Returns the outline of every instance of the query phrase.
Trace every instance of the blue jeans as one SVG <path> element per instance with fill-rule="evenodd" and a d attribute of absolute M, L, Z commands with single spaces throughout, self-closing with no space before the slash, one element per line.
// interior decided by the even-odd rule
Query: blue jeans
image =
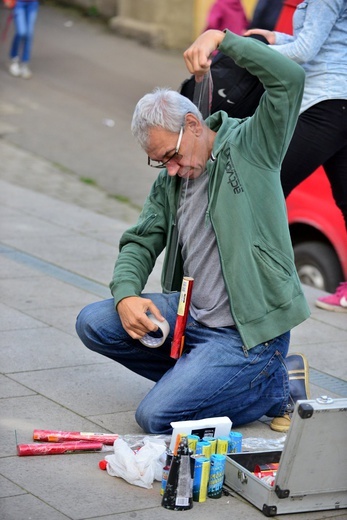
<path fill-rule="evenodd" d="M 145 432 L 158 434 L 171 432 L 170 422 L 199 419 L 210 417 L 228 416 L 236 427 L 256 420 L 265 415 L 272 417 L 285 414 L 289 396 L 289 382 L 284 360 L 288 351 L 290 336 L 289 332 L 255 347 L 248 351 L 243 349 L 241 337 L 235 327 L 208 328 L 198 323 L 189 315 L 187 322 L 184 354 L 176 361 L 170 357 L 171 340 L 175 325 L 179 293 L 166 295 L 157 293 L 142 295 L 154 302 L 170 325 L 170 333 L 164 344 L 158 348 L 149 348 L 132 339 L 122 327 L 118 314 L 115 310 L 113 298 L 89 305 L 82 310 L 77 319 L 76 330 L 83 343 L 90 349 L 116 361 L 136 373 L 151 380 L 157 382 L 140 404 L 136 412 L 136 420 Z"/>
<path fill-rule="evenodd" d="M 10 58 L 12 59 L 20 56 L 20 51 L 22 51 L 21 60 L 24 64 L 30 61 L 34 30 L 39 5 L 39 1 L 32 1 L 26 2 L 21 0 L 17 0 L 16 4 L 13 10 L 15 29 L 15 33 L 10 52 Z"/>

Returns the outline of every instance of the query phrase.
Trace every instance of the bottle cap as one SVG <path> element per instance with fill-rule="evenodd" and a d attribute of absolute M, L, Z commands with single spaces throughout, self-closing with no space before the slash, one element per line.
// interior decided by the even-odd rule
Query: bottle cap
<path fill-rule="evenodd" d="M 104 458 L 104 460 L 101 460 L 99 463 L 99 468 L 102 470 L 106 470 L 107 468 L 107 462 Z"/>

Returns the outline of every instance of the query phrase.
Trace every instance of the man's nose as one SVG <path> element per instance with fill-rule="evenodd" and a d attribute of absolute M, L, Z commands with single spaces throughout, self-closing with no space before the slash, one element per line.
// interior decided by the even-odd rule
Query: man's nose
<path fill-rule="evenodd" d="M 169 161 L 166 166 L 169 176 L 175 176 L 178 172 L 181 166 L 174 161 Z"/>

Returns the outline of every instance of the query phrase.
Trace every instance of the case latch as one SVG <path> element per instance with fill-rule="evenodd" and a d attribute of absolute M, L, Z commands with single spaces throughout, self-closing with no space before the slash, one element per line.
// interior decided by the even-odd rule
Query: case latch
<path fill-rule="evenodd" d="M 248 482 L 248 478 L 247 476 L 243 471 L 239 470 L 238 473 L 238 479 L 240 480 L 241 484 L 247 484 Z"/>

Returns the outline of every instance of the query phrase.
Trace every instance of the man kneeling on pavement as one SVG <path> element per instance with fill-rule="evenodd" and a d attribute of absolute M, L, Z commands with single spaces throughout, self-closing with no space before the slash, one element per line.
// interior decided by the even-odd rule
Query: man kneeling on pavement
<path fill-rule="evenodd" d="M 291 329 L 309 317 L 309 311 L 295 267 L 280 176 L 281 164 L 296 124 L 304 85 L 304 72 L 301 67 L 261 42 L 225 31 L 209 30 L 199 36 L 183 55 L 188 69 L 199 81 L 209 71 L 211 55 L 217 48 L 261 80 L 266 90 L 253 117 L 242 119 L 229 118 L 225 112 L 216 112 L 204 121 L 201 113 L 189 99 L 170 89 L 158 88 L 141 98 L 135 109 L 132 122 L 132 132 L 147 156 L 148 165 L 160 169 L 136 224 L 123 234 L 110 287 L 113 298 L 92 304 L 83 309 L 77 319 L 76 330 L 83 343 L 90 349 L 118 362 L 132 371 L 156 383 L 136 409 L 136 420 L 146 433 L 171 433 L 171 422 L 222 416 L 229 416 L 235 428 L 265 416 L 272 417 L 271 428 L 277 431 L 288 431 L 290 424 L 290 414 L 297 399 L 308 399 L 308 368 L 304 355 L 287 356 Z M 194 284 L 185 333 L 185 346 L 180 359 L 173 359 L 170 354 L 183 275 L 193 277 Z M 159 328 L 149 317 L 149 312 L 159 321 L 166 319 L 170 326 L 170 333 L 160 348 L 148 348 L 139 341 L 145 335 Z M 158 257 L 165 248 L 161 293 L 143 293 L 145 285 Z"/>

